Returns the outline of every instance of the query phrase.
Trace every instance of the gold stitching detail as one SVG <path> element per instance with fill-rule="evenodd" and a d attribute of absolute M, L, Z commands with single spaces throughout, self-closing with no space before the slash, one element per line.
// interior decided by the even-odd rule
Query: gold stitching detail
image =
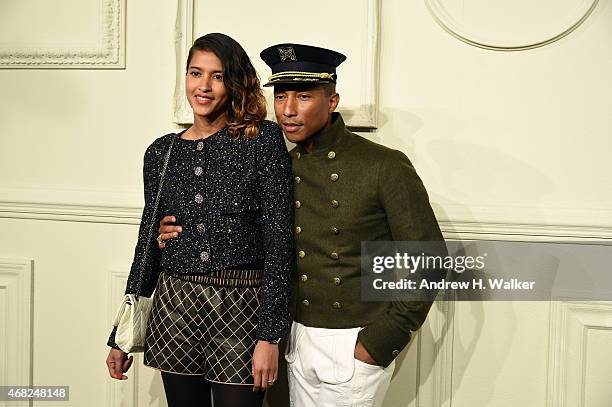
<path fill-rule="evenodd" d="M 268 80 L 271 81 L 278 79 L 282 79 L 288 77 L 296 77 L 292 79 L 294 80 L 315 81 L 319 79 L 333 79 L 335 74 L 323 73 L 304 72 L 298 71 L 287 71 L 278 73 L 269 76 Z"/>

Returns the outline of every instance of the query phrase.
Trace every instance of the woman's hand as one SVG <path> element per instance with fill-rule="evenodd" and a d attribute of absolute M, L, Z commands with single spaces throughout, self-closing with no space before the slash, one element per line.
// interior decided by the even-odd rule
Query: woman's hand
<path fill-rule="evenodd" d="M 175 226 L 176 218 L 173 216 L 165 216 L 160 222 L 159 235 L 157 239 L 159 248 L 164 250 L 165 246 L 165 240 L 178 237 L 178 236 L 182 231 L 182 226 Z"/>
<path fill-rule="evenodd" d="M 120 380 L 125 380 L 129 377 L 122 374 L 128 371 L 133 361 L 133 356 L 127 357 L 128 354 L 118 349 L 112 348 L 111 349 L 107 358 L 106 363 L 111 377 Z"/>
<path fill-rule="evenodd" d="M 272 344 L 263 340 L 259 340 L 256 345 L 253 355 L 252 362 L 252 375 L 254 379 L 254 384 L 253 391 L 255 392 L 264 391 L 276 381 L 278 376 L 278 368 L 279 348 L 278 344 Z"/>

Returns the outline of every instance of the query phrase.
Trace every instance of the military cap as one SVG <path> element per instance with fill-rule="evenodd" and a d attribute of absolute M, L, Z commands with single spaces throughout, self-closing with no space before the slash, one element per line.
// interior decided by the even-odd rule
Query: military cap
<path fill-rule="evenodd" d="M 260 57 L 272 70 L 272 75 L 268 78 L 268 82 L 262 86 L 272 86 L 276 84 L 287 83 L 336 83 L 337 79 L 336 69 L 347 57 L 339 52 L 323 48 L 313 46 L 298 44 L 285 43 L 272 46 L 267 48 L 260 53 Z"/>

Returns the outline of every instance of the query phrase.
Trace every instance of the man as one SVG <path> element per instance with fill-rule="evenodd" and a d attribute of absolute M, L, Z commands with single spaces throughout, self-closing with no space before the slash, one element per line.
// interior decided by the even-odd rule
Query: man
<path fill-rule="evenodd" d="M 290 151 L 295 183 L 295 221 L 297 268 L 293 284 L 293 323 L 286 351 L 291 406 L 316 407 L 362 405 L 381 406 L 394 369 L 395 359 L 424 321 L 432 302 L 365 302 L 361 300 L 360 257 L 362 241 L 443 241 L 442 236 L 423 185 L 410 162 L 404 154 L 369 141 L 347 130 L 340 114 L 334 112 L 340 100 L 335 87 L 337 79 L 336 67 L 346 59 L 345 55 L 329 50 L 300 44 L 280 44 L 267 48 L 260 55 L 273 72 L 266 86 L 274 86 L 274 107 L 277 120 L 289 141 L 298 145 Z M 177 232 L 172 226 L 161 224 L 162 239 L 174 237 Z"/>

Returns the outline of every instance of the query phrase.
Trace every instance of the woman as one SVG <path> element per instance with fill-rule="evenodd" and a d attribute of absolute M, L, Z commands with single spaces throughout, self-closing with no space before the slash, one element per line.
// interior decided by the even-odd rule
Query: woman
<path fill-rule="evenodd" d="M 288 303 L 289 278 L 293 263 L 293 191 L 290 161 L 280 129 L 276 124 L 265 120 L 265 102 L 254 67 L 242 47 L 230 37 L 216 32 L 197 39 L 190 50 L 187 62 L 186 94 L 194 113 L 194 124 L 184 132 L 164 136 L 153 142 L 146 151 L 144 161 L 145 205 L 134 260 L 125 293 L 135 293 L 139 277 L 139 266 L 147 246 L 148 252 L 141 294 L 149 297 L 155 288 L 153 307 L 148 324 L 143 364 L 160 370 L 169 406 L 211 405 L 211 392 L 218 406 L 261 406 L 265 389 L 276 381 L 278 365 L 278 341 L 286 336 L 289 324 Z M 169 140 L 173 137 L 174 141 L 164 180 L 158 211 L 153 221 L 156 226 L 165 215 L 172 215 L 182 230 L 181 235 L 166 241 L 163 252 L 155 240 L 147 242 L 162 167 Z M 112 378 L 123 379 L 132 362 L 114 343 L 114 328 L 108 343 L 112 348 L 106 361 Z"/>

